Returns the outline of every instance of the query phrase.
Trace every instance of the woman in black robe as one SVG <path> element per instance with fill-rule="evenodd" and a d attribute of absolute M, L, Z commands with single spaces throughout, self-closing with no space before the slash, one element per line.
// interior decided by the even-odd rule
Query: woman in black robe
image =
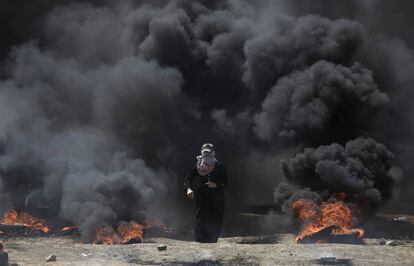
<path fill-rule="evenodd" d="M 197 242 L 209 243 L 213 243 L 217 242 L 221 230 L 222 220 L 225 202 L 224 188 L 227 184 L 227 173 L 223 164 L 217 161 L 215 157 L 214 145 L 207 143 L 202 146 L 201 155 L 197 156 L 197 163 L 191 170 L 187 177 L 184 185 L 187 193 L 187 197 L 191 199 L 195 198 L 196 202 L 196 221 L 195 234 Z"/>

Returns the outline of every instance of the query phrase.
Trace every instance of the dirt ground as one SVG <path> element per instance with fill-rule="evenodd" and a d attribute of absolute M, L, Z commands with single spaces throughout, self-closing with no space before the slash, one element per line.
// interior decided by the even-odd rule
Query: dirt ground
<path fill-rule="evenodd" d="M 37 236 L 1 237 L 9 257 L 9 264 L 16 263 L 20 265 L 48 265 L 52 266 L 69 265 L 219 265 L 414 265 L 414 216 L 404 216 L 402 221 L 396 220 L 395 216 L 385 215 L 365 223 L 366 236 L 364 245 L 338 244 L 296 244 L 295 235 L 287 232 L 274 233 L 265 235 L 230 237 L 220 238 L 218 244 L 203 244 L 192 241 L 177 240 L 172 237 L 166 238 L 146 236 L 144 243 L 121 245 L 106 245 L 82 244 L 78 235 L 66 236 Z M 53 253 L 58 259 L 54 262 L 46 262 L 46 258 Z M 158 245 L 167 245 L 167 251 L 158 250 Z M 259 221 L 257 217 L 252 220 Z"/>
<path fill-rule="evenodd" d="M 223 238 L 216 244 L 203 244 L 187 241 L 182 241 L 163 238 L 157 238 L 147 239 L 147 243 L 141 244 L 117 245 L 110 246 L 104 245 L 81 244 L 77 237 L 21 237 L 7 240 L 5 248 L 9 254 L 9 263 L 16 263 L 20 265 L 125 265 L 271 265 L 414 265 L 414 240 L 400 240 L 396 242 L 397 246 L 381 245 L 379 239 L 366 239 L 367 245 L 325 244 L 311 244 L 301 245 L 294 242 L 294 235 L 288 234 L 277 235 L 256 237 L 241 237 Z M 57 262 L 46 262 L 46 258 L 51 254 L 56 254 Z M 158 244 L 167 244 L 167 251 L 158 251 Z"/>

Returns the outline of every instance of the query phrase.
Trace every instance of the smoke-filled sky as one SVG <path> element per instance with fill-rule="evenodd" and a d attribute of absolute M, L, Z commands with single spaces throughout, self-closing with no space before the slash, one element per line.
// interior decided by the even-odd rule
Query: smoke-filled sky
<path fill-rule="evenodd" d="M 144 1 L 39 1 L 2 1 L 0 5 L 0 55 L 2 59 L 0 87 L 0 165 L 2 210 L 20 206 L 30 191 L 40 188 L 46 196 L 60 205 L 60 217 L 77 225 L 85 239 L 90 239 L 96 228 L 122 220 L 136 220 L 164 213 L 162 201 L 168 198 L 170 212 L 181 203 L 179 195 L 182 178 L 194 162 L 202 142 L 216 143 L 218 157 L 226 164 L 230 177 L 228 192 L 229 206 L 271 203 L 274 195 L 277 204 L 282 205 L 302 193 L 313 197 L 340 191 L 363 194 L 377 206 L 389 199 L 399 202 L 409 202 L 410 184 L 414 122 L 412 118 L 414 94 L 413 19 L 414 4 L 410 1 L 287 1 L 200 0 Z"/>

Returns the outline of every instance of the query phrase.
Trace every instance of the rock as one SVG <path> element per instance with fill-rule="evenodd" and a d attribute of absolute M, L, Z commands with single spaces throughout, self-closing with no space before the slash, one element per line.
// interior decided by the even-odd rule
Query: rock
<path fill-rule="evenodd" d="M 166 251 L 167 250 L 167 246 L 165 245 L 158 245 L 158 251 Z"/>
<path fill-rule="evenodd" d="M 0 266 L 7 266 L 8 264 L 8 253 L 3 250 L 1 251 L 0 252 Z"/>
<path fill-rule="evenodd" d="M 314 263 L 318 265 L 352 265 L 351 260 L 349 259 L 342 259 L 334 257 L 321 257 L 320 259 L 314 260 Z"/>
<path fill-rule="evenodd" d="M 380 238 L 379 245 L 386 245 L 387 240 L 386 242 L 386 240 L 382 238 L 381 240 Z"/>
<path fill-rule="evenodd" d="M 390 241 L 386 241 L 386 245 L 392 246 L 396 246 L 402 244 L 395 240 L 388 240 Z"/>
<path fill-rule="evenodd" d="M 327 263 L 333 264 L 337 263 L 337 258 L 335 257 L 321 257 L 320 260 Z"/>
<path fill-rule="evenodd" d="M 47 257 L 46 261 L 49 262 L 55 262 L 56 260 L 56 255 L 51 255 Z"/>
<path fill-rule="evenodd" d="M 18 264 L 16 263 L 9 263 L 8 266 L 18 266 Z"/>

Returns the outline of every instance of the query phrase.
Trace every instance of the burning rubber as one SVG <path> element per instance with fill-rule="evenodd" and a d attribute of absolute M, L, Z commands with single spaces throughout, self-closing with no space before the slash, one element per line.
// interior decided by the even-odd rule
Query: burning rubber
<path fill-rule="evenodd" d="M 339 240 L 334 240 L 335 237 L 340 239 L 340 234 L 343 240 L 347 236 L 358 238 L 361 239 L 364 235 L 364 229 L 360 228 L 352 228 L 352 223 L 355 219 L 353 218 L 351 210 L 344 202 L 333 199 L 331 201 L 322 203 L 321 207 L 310 200 L 301 199 L 293 202 L 293 209 L 300 220 L 303 224 L 303 228 L 296 239 L 297 243 L 309 242 L 309 240 L 313 238 L 315 243 L 319 241 L 323 243 L 324 241 L 331 242 L 341 241 Z M 321 232 L 325 231 L 331 237 L 323 237 Z M 320 235 L 319 239 L 315 237 L 318 233 Z M 307 242 L 305 238 L 309 239 Z M 352 243 L 356 241 L 349 241 Z"/>

